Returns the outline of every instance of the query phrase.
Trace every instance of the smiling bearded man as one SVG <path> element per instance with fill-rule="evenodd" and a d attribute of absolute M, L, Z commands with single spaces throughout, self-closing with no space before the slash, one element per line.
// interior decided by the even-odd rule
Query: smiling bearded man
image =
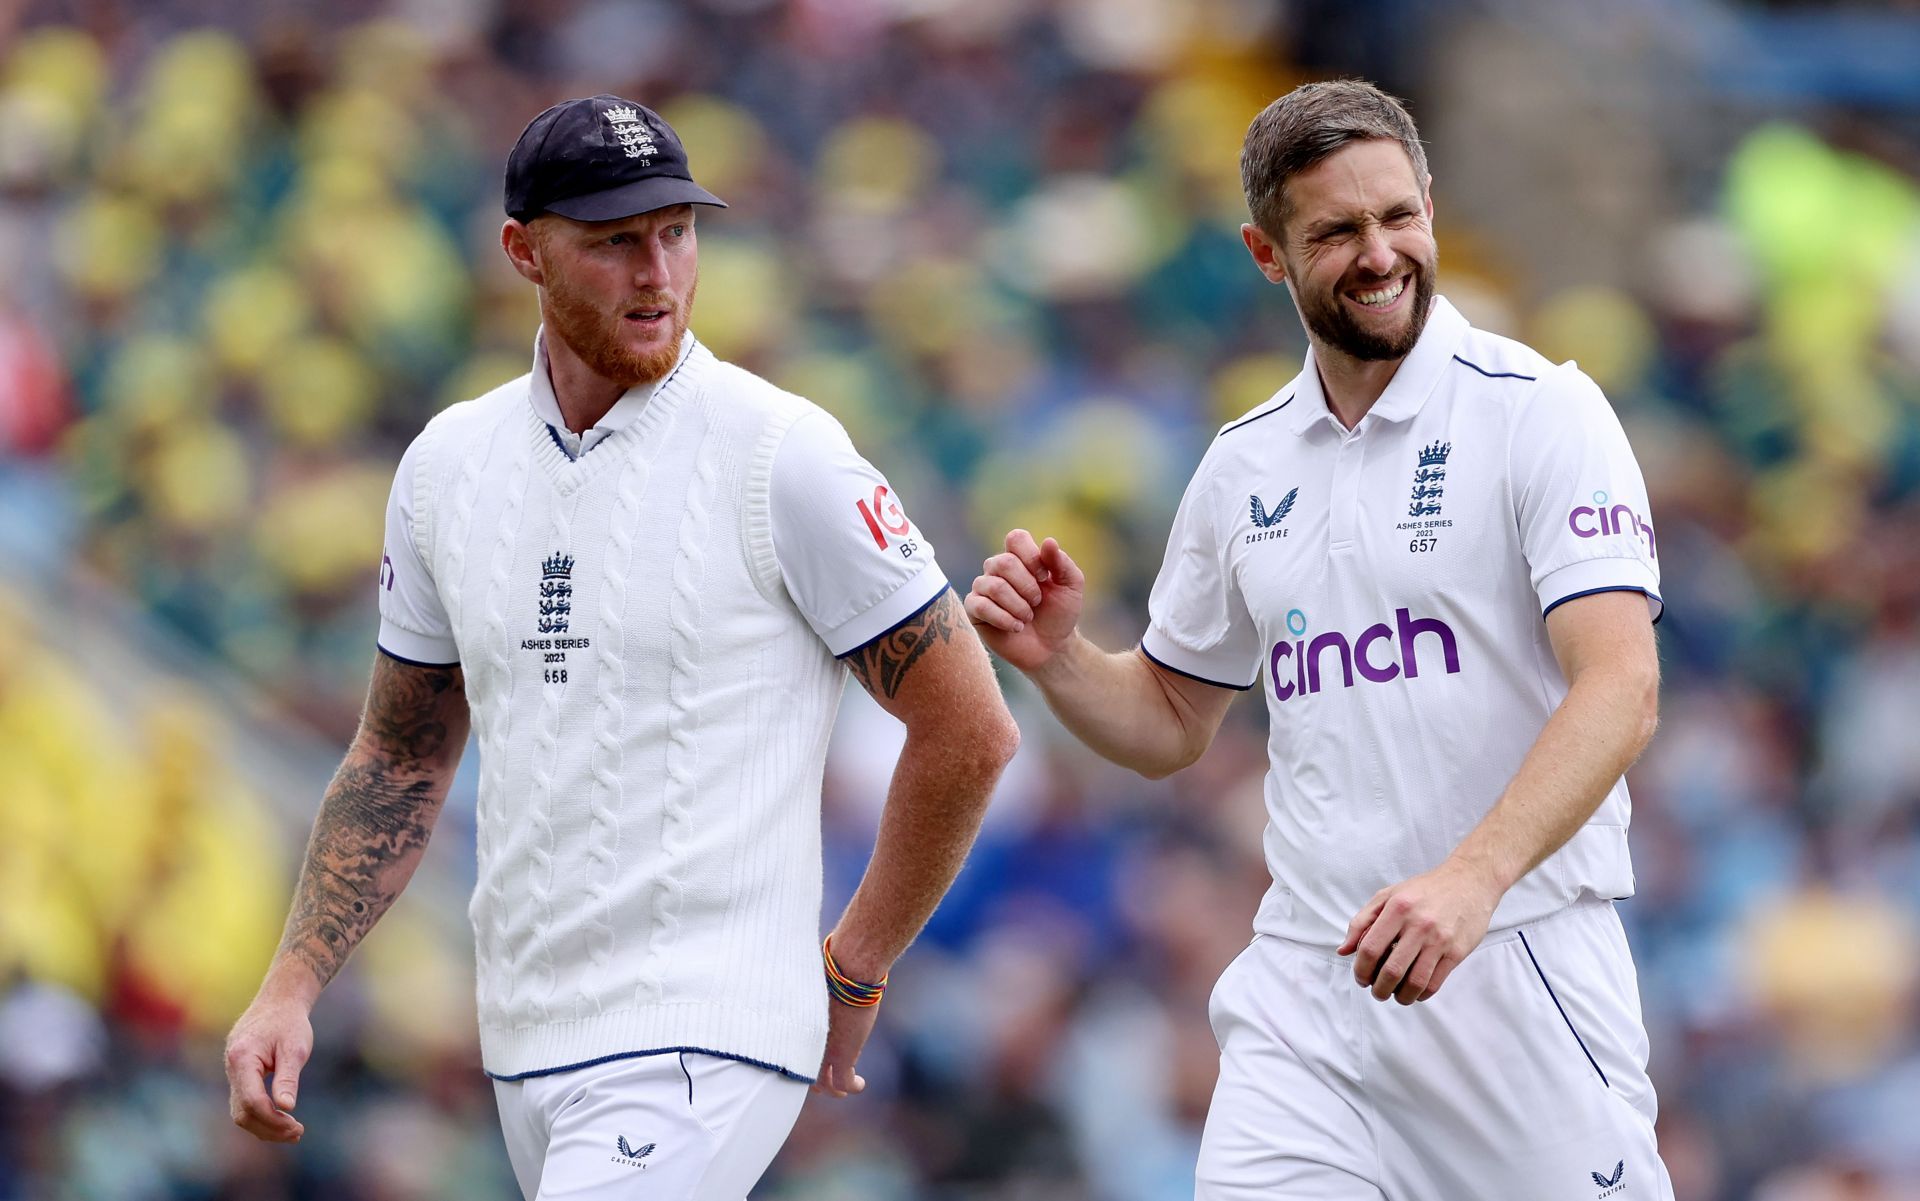
<path fill-rule="evenodd" d="M 1311 345 L 1301 374 L 1212 440 L 1179 507 L 1138 650 L 1109 655 L 1076 632 L 1086 580 L 1057 542 L 1015 529 L 975 582 L 965 607 L 993 650 L 1033 679 L 1064 724 L 1100 754 L 1155 778 L 1186 767 L 1208 748 L 1235 693 L 1265 681 L 1269 732 L 1264 853 L 1274 881 L 1254 921 L 1255 940 L 1223 974 L 1210 1002 L 1221 1067 L 1198 1158 L 1200 1201 L 1459 1201 L 1464 1198 L 1671 1199 L 1659 1154 L 1633 965 L 1613 902 L 1633 893 L 1624 771 L 1652 735 L 1657 702 L 1658 569 L 1644 483 L 1620 424 L 1597 387 L 1571 363 L 1556 366 L 1521 344 L 1475 329 L 1434 290 L 1437 261 L 1426 154 L 1407 111 L 1367 83 L 1307 85 L 1272 103 L 1249 128 L 1241 168 L 1252 220 L 1241 232 L 1258 271 L 1291 290 Z"/>
<path fill-rule="evenodd" d="M 1286 263 L 1293 296 L 1304 325 L 1318 342 L 1359 362 L 1399 361 L 1413 350 L 1426 326 L 1435 292 L 1437 246 L 1421 261 L 1400 258 L 1381 277 L 1357 265 L 1349 278 L 1333 289 L 1319 290 L 1301 285 L 1302 275 L 1296 263 Z M 1402 319 L 1383 328 L 1372 328 L 1345 302 L 1348 296 L 1365 308 L 1396 308 Z M 1395 304 L 1411 283 L 1411 303 L 1401 307 Z"/>

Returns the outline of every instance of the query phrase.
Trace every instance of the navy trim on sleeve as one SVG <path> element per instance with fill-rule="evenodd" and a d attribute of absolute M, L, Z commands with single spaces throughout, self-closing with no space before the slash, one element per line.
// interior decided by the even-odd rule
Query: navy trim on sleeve
<path fill-rule="evenodd" d="M 450 663 L 429 663 L 413 660 L 396 654 L 377 644 L 376 648 L 379 653 L 399 663 L 413 667 L 431 669 L 443 669 L 460 667 L 461 663 L 457 661 Z"/>
<path fill-rule="evenodd" d="M 1454 361 L 1468 367 L 1486 377 L 1495 379 L 1508 378 L 1529 381 L 1536 381 L 1538 377 L 1516 373 L 1494 372 L 1487 370 L 1457 355 L 1452 356 Z"/>
<path fill-rule="evenodd" d="M 1556 608 L 1572 600 L 1601 593 L 1620 591 L 1628 591 L 1639 592 L 1660 606 L 1660 613 L 1652 618 L 1652 624 L 1657 625 L 1664 614 L 1665 602 L 1658 594 L 1637 585 L 1613 585 L 1584 590 L 1558 599 L 1547 606 L 1543 611 L 1542 620 Z"/>
<path fill-rule="evenodd" d="M 1289 396 L 1280 404 L 1272 409 L 1256 415 L 1222 429 L 1216 437 L 1220 437 L 1282 410 L 1292 403 L 1294 396 Z"/>
<path fill-rule="evenodd" d="M 1159 667 L 1182 677 L 1215 687 L 1240 692 L 1248 691 L 1254 687 L 1258 680 L 1246 685 L 1235 685 L 1212 680 L 1181 669 L 1158 659 L 1142 644 L 1138 648 L 1145 657 Z"/>
<path fill-rule="evenodd" d="M 845 659 L 858 653 L 882 639 L 889 636 L 922 615 L 935 603 L 953 589 L 950 580 L 922 605 L 898 622 L 858 645 L 836 656 L 837 659 Z"/>
<path fill-rule="evenodd" d="M 802 1075 L 780 1066 L 741 1055 L 696 1046 L 676 1046 L 612 1054 L 576 1063 L 547 1068 L 535 1069 L 511 1075 L 499 1075 L 489 1071 L 485 1073 L 490 1079 L 505 1082 L 516 1081 L 568 1072 L 626 1059 L 639 1058 L 668 1054 L 691 1052 L 742 1063 L 775 1073 L 789 1079 L 805 1083 L 813 1083 L 815 1078 Z"/>

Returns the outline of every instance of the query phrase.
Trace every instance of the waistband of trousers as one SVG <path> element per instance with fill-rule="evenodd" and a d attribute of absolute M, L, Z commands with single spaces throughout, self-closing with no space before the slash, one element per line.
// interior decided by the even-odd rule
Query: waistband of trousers
<path fill-rule="evenodd" d="M 1482 947 L 1517 940 L 1522 933 L 1545 928 L 1563 921 L 1576 919 L 1613 906 L 1614 900 L 1585 894 L 1559 909 L 1544 915 L 1501 927 L 1490 929 L 1478 945 Z M 1253 940 L 1254 945 L 1264 940 L 1279 948 L 1335 962 L 1348 963 L 1353 957 L 1337 955 L 1335 947 L 1320 943 L 1306 942 L 1272 934 L 1257 934 Z"/>

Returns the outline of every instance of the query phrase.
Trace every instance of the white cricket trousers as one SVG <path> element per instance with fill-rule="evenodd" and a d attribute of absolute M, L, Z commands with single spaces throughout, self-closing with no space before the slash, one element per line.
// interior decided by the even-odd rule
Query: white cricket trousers
<path fill-rule="evenodd" d="M 1225 970 L 1210 999 L 1210 1018 L 1221 1052 L 1220 1075 L 1203 1134 L 1196 1181 L 1197 1201 L 1672 1201 L 1672 1187 L 1655 1145 L 1656 1100 L 1646 1072 L 1648 1043 L 1642 1023 L 1635 972 L 1613 904 L 1588 900 L 1525 927 L 1494 932 L 1457 967 L 1434 998 L 1409 1007 L 1377 1000 L 1354 980 L 1351 961 L 1325 949 L 1262 935 Z"/>
<path fill-rule="evenodd" d="M 694 1052 L 669 1052 L 616 1060 L 558 1073 L 494 1083 L 504 1138 L 516 1178 L 527 1201 L 609 1201 L 639 1197 L 667 1201 L 742 1201 L 766 1169 L 792 1129 L 808 1091 L 807 1084 L 749 1064 Z"/>

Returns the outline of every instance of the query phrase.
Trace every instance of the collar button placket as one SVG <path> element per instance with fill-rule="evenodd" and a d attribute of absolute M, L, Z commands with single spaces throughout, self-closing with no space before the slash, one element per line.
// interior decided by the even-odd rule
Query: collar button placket
<path fill-rule="evenodd" d="M 1329 500 L 1329 551 L 1342 554 L 1351 550 L 1354 542 L 1359 504 L 1359 489 L 1364 452 L 1364 434 L 1366 426 L 1364 420 L 1349 433 L 1343 433 L 1335 458 L 1331 496 Z"/>

